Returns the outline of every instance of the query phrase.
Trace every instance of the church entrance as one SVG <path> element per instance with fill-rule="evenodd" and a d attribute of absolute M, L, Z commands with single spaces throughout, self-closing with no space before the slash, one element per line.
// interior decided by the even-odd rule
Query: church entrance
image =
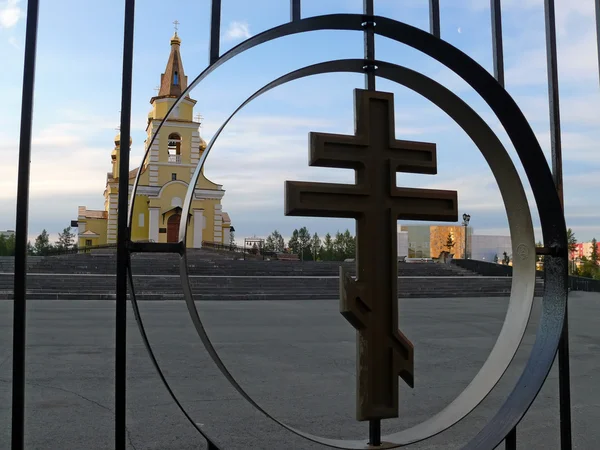
<path fill-rule="evenodd" d="M 179 228 L 180 224 L 181 214 L 174 214 L 169 217 L 167 225 L 167 242 L 178 242 Z"/>

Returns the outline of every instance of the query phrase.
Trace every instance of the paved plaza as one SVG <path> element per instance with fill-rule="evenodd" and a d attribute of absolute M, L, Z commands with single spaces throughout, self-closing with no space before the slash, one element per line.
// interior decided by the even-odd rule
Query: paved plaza
<path fill-rule="evenodd" d="M 280 418 L 301 429 L 329 437 L 363 438 L 367 433 L 367 424 L 354 422 L 355 396 L 355 331 L 339 314 L 337 301 L 291 301 L 201 302 L 197 303 L 212 339 L 230 370 L 259 403 Z M 28 316 L 27 395 L 27 449 L 32 450 L 60 449 L 64 450 L 109 449 L 113 448 L 114 301 L 31 301 Z M 400 305 L 400 327 L 415 345 L 415 390 L 400 385 L 401 419 L 384 421 L 384 431 L 396 431 L 418 423 L 440 410 L 468 384 L 487 356 L 500 329 L 507 304 L 506 298 L 402 299 Z M 141 302 L 142 315 L 161 366 L 187 411 L 209 432 L 218 437 L 224 449 L 323 449 L 284 431 L 253 410 L 228 386 L 209 358 L 194 331 L 183 301 Z M 130 448 L 137 450 L 169 450 L 206 449 L 205 443 L 172 401 L 150 362 L 130 308 L 128 343 L 128 420 Z M 600 449 L 600 294 L 572 293 L 570 311 L 574 449 Z M 418 449 L 454 449 L 471 437 L 495 411 L 514 382 L 530 351 L 537 318 L 537 304 L 533 322 L 517 357 L 495 393 L 472 414 L 454 428 L 430 440 L 410 447 Z M 558 449 L 558 398 L 557 375 L 555 369 L 518 431 L 519 449 Z M 12 301 L 0 301 L 0 449 L 9 448 L 12 309 Z"/>

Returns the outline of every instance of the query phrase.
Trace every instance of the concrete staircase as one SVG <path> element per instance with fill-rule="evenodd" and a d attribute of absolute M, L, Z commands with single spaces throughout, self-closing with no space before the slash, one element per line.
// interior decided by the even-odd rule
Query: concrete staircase
<path fill-rule="evenodd" d="M 236 260 L 214 257 L 214 253 L 195 250 L 188 253 L 187 263 L 192 291 L 196 300 L 268 300 L 337 299 L 339 295 L 339 268 L 342 264 L 353 275 L 355 271 L 353 263 L 243 260 Z M 115 299 L 115 253 L 100 254 L 77 254 L 40 258 L 30 263 L 27 283 L 28 299 Z M 452 264 L 416 263 L 398 263 L 398 297 L 493 297 L 510 295 L 511 277 L 484 277 Z M 132 265 L 136 295 L 141 300 L 175 300 L 183 298 L 182 281 L 179 276 L 180 268 L 180 256 L 173 254 L 133 254 Z M 12 298 L 13 283 L 11 262 L 3 257 L 0 261 L 0 299 Z M 538 279 L 537 295 L 540 295 L 543 281 Z"/>

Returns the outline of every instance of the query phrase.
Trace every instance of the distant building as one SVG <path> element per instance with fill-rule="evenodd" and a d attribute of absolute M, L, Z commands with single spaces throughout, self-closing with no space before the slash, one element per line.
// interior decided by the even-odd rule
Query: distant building
<path fill-rule="evenodd" d="M 176 33 L 170 40 L 171 50 L 165 71 L 161 76 L 158 94 L 150 99 L 152 109 L 147 118 L 147 142 L 158 132 L 147 158 L 142 165 L 131 226 L 131 239 L 135 241 L 178 242 L 180 221 L 185 220 L 188 224 L 186 246 L 196 248 L 201 247 L 203 241 L 229 244 L 231 225 L 230 217 L 222 208 L 221 201 L 225 193 L 223 186 L 207 179 L 202 170 L 191 199 L 191 206 L 187 217 L 182 218 L 183 206 L 192 176 L 207 145 L 199 133 L 200 122 L 193 119 L 193 109 L 197 101 L 187 95 L 164 123 L 161 130 L 157 131 L 167 113 L 188 85 L 180 53 L 181 40 Z M 111 154 L 112 170 L 107 173 L 103 209 L 95 210 L 79 205 L 77 220 L 71 224 L 78 227 L 78 245 L 82 247 L 116 243 L 118 214 L 127 213 L 118 211 L 120 147 L 121 141 L 119 133 L 114 140 L 115 146 Z M 129 194 L 138 172 L 138 167 L 128 173 Z"/>
<path fill-rule="evenodd" d="M 397 251 L 398 257 L 421 258 L 438 258 L 443 251 L 447 251 L 456 258 L 465 258 L 465 227 L 460 225 L 398 225 L 398 239 Z M 467 251 L 466 258 L 493 262 L 496 256 L 502 261 L 504 251 L 512 259 L 512 245 L 510 236 L 476 235 L 471 227 L 466 227 L 467 237 L 466 243 Z M 447 245 L 449 235 L 454 245 L 449 249 Z"/>
<path fill-rule="evenodd" d="M 585 256 L 586 258 L 590 257 L 592 250 L 592 242 L 586 242 L 584 243 L 577 243 L 575 251 L 571 252 L 571 259 L 580 259 Z M 597 247 L 599 255 L 600 253 L 600 242 L 597 242 Z"/>
<path fill-rule="evenodd" d="M 457 258 L 464 258 L 465 252 L 465 227 L 460 225 L 398 225 L 398 257 L 407 256 L 410 258 L 438 258 L 442 251 L 448 251 Z M 467 227 L 467 239 L 469 240 L 472 233 L 471 227 Z M 450 250 L 447 246 L 449 235 L 453 244 Z M 470 247 L 467 241 L 467 250 L 470 254 Z"/>
<path fill-rule="evenodd" d="M 13 230 L 7 230 L 1 231 L 0 229 L 0 236 L 4 237 L 5 238 L 13 237 L 15 235 L 15 231 Z"/>

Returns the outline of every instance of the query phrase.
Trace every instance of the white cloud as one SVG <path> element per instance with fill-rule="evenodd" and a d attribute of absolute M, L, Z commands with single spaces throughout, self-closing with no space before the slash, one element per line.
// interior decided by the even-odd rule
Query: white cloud
<path fill-rule="evenodd" d="M 247 22 L 243 21 L 231 21 L 225 33 L 224 39 L 227 41 L 242 39 L 246 39 L 252 36 L 249 30 L 249 26 Z"/>
<path fill-rule="evenodd" d="M 17 24 L 22 15 L 22 10 L 18 4 L 21 0 L 5 0 L 0 3 L 0 28 L 11 28 Z"/>

